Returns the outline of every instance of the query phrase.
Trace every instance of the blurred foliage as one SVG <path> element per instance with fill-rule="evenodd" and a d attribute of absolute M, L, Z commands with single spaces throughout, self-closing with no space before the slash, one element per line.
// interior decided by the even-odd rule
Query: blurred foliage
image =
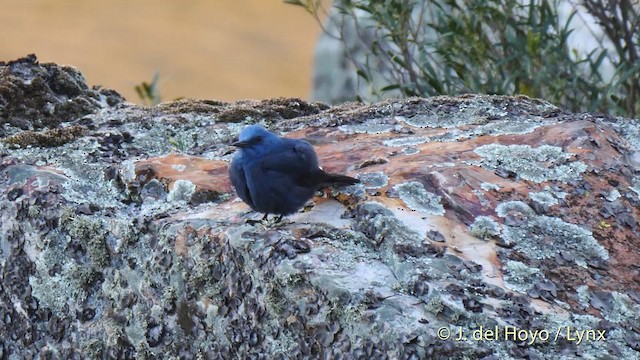
<path fill-rule="evenodd" d="M 342 41 L 346 48 L 346 53 L 361 80 L 366 82 L 374 89 L 373 94 L 381 97 L 393 90 L 405 96 L 453 95 L 462 93 L 523 94 L 544 99 L 576 111 L 599 111 L 633 117 L 640 111 L 640 63 L 637 56 L 640 45 L 638 6 L 634 8 L 632 0 L 583 0 L 584 9 L 600 22 L 607 39 L 614 45 L 615 52 L 608 53 L 603 45 L 586 55 L 568 47 L 567 41 L 571 33 L 570 22 L 578 14 L 575 9 L 566 22 L 561 25 L 558 14 L 558 0 L 437 0 L 433 1 L 401 0 L 335 0 L 334 5 L 341 15 L 355 22 L 357 35 L 368 50 L 364 57 L 354 55 L 345 42 L 347 34 L 342 31 L 330 35 Z M 290 4 L 302 6 L 319 21 L 328 15 L 322 0 L 285 0 Z M 604 61 L 610 61 L 616 68 L 613 76 L 605 79 L 599 70 Z M 380 85 L 371 79 L 380 74 L 385 74 L 384 84 Z"/>
<path fill-rule="evenodd" d="M 150 83 L 146 82 L 142 82 L 141 84 L 135 86 L 135 90 L 143 104 L 149 106 L 153 106 L 158 104 L 162 102 L 162 100 L 158 89 L 159 73 L 156 72 L 153 77 Z"/>

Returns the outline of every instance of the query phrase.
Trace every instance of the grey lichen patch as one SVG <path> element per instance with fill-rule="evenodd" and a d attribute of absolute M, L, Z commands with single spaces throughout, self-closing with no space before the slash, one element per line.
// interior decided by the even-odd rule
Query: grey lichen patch
<path fill-rule="evenodd" d="M 385 146 L 394 147 L 405 147 L 417 145 L 428 142 L 430 137 L 424 136 L 414 136 L 412 137 L 403 137 L 384 140 L 383 143 Z"/>
<path fill-rule="evenodd" d="M 365 188 L 370 189 L 376 189 L 381 188 L 387 186 L 389 179 L 385 173 L 381 171 L 376 172 L 362 173 L 357 176 L 363 184 Z"/>
<path fill-rule="evenodd" d="M 616 292 L 611 293 L 612 297 L 613 297 L 611 309 L 603 309 L 602 314 L 604 318 L 612 322 L 617 323 L 629 322 L 630 323 L 640 324 L 640 305 L 632 301 L 628 295 Z"/>
<path fill-rule="evenodd" d="M 510 289 L 524 293 L 531 289 L 537 281 L 544 280 L 544 276 L 539 269 L 530 267 L 521 262 L 508 260 L 505 264 L 505 269 L 506 271 L 504 276 L 505 284 Z"/>
<path fill-rule="evenodd" d="M 595 259 L 603 261 L 609 258 L 608 252 L 596 241 L 591 232 L 576 225 L 565 222 L 558 218 L 536 215 L 531 208 L 522 202 L 513 201 L 500 204 L 495 211 L 500 216 L 511 220 L 511 226 L 506 221 L 503 227 L 502 238 L 505 243 L 514 245 L 515 249 L 532 258 L 539 259 L 544 259 L 553 257 L 562 251 L 570 253 L 575 259 L 577 264 L 585 267 L 587 261 Z"/>
<path fill-rule="evenodd" d="M 395 126 L 388 124 L 379 124 L 368 123 L 364 124 L 358 124 L 342 125 L 337 128 L 342 131 L 349 134 L 358 133 L 375 134 L 384 133 L 388 133 L 394 130 Z"/>
<path fill-rule="evenodd" d="M 420 151 L 418 148 L 414 147 L 406 147 L 408 148 L 404 148 L 401 150 L 402 154 L 407 155 L 413 155 L 419 153 Z"/>
<path fill-rule="evenodd" d="M 119 170 L 122 180 L 128 183 L 134 182 L 136 178 L 135 163 L 133 160 L 126 160 L 121 163 Z"/>
<path fill-rule="evenodd" d="M 415 181 L 411 181 L 396 185 L 393 187 L 398 193 L 401 200 L 412 210 L 434 215 L 444 215 L 445 211 L 443 206 L 440 203 L 441 197 L 435 194 L 428 192 L 421 183 Z"/>
<path fill-rule="evenodd" d="M 482 122 L 483 119 L 468 113 L 460 112 L 460 116 L 446 115 L 439 116 L 437 113 L 420 113 L 408 118 L 397 117 L 406 123 L 411 126 L 422 128 L 453 128 L 465 125 Z"/>
<path fill-rule="evenodd" d="M 192 113 L 186 113 L 178 115 L 166 115 L 155 118 L 153 122 L 130 122 L 126 124 L 126 128 L 132 133 L 138 134 L 131 143 L 132 147 L 143 149 L 148 157 L 161 156 L 167 155 L 169 152 L 192 153 L 194 148 L 199 144 L 213 144 L 227 141 L 234 136 L 231 132 L 232 126 L 221 128 L 212 127 L 211 125 L 214 121 L 211 116 L 204 116 Z"/>
<path fill-rule="evenodd" d="M 65 315 L 66 306 L 73 304 L 80 304 L 86 299 L 86 292 L 82 289 L 82 284 L 77 281 L 80 268 L 75 262 L 69 261 L 63 265 L 60 272 L 55 275 L 49 275 L 49 269 L 45 267 L 41 263 L 37 265 L 37 275 L 29 277 L 29 284 L 32 290 L 32 295 L 39 301 L 41 305 L 50 308 L 56 315 L 61 316 Z"/>
<path fill-rule="evenodd" d="M 600 119 L 597 119 L 597 124 L 606 127 L 610 127 L 616 130 L 631 146 L 631 147 L 637 151 L 640 150 L 640 122 L 628 119 L 617 118 L 616 121 L 604 121 Z"/>
<path fill-rule="evenodd" d="M 551 187 L 547 185 L 543 188 L 544 192 L 545 192 L 550 194 L 557 199 L 562 199 L 564 200 L 569 194 L 561 189 L 561 188 L 555 185 Z"/>
<path fill-rule="evenodd" d="M 520 201 L 508 201 L 499 204 L 496 208 L 496 214 L 501 217 L 506 217 L 509 215 L 526 216 L 524 217 L 530 216 L 534 216 L 535 212 L 525 203 Z"/>
<path fill-rule="evenodd" d="M 609 336 L 609 331 L 605 331 L 605 340 L 599 339 L 596 336 L 598 330 L 602 331 L 601 324 L 601 319 L 590 315 L 571 314 L 568 316 L 558 316 L 554 313 L 550 313 L 543 316 L 543 318 L 546 323 L 545 328 L 549 330 L 550 335 L 549 340 L 553 339 L 557 336 L 558 342 L 563 341 L 570 341 L 576 343 L 580 348 L 582 357 L 592 359 L 602 358 L 602 354 L 610 352 L 609 347 L 612 342 Z M 617 343 L 616 348 L 621 350 L 621 343 Z M 579 343 L 577 339 L 582 339 Z M 621 357 L 625 359 L 630 357 Z"/>
<path fill-rule="evenodd" d="M 476 137 L 484 135 L 489 135 L 496 136 L 508 134 L 525 134 L 533 132 L 536 129 L 548 123 L 539 117 L 535 117 L 531 118 L 523 118 L 515 119 L 511 118 L 504 120 L 491 121 L 486 124 L 477 127 L 467 132 L 468 136 Z"/>
<path fill-rule="evenodd" d="M 570 161 L 572 154 L 563 152 L 560 147 L 545 145 L 535 148 L 528 145 L 510 145 L 491 144 L 475 148 L 476 153 L 484 158 L 478 162 L 480 166 L 493 170 L 501 170 L 513 172 L 523 179 L 536 182 L 553 181 L 557 181 L 566 182 L 579 179 L 581 173 L 587 170 L 587 165 L 579 161 Z"/>
<path fill-rule="evenodd" d="M 633 348 L 629 345 L 629 341 L 631 338 L 628 332 L 623 329 L 617 327 L 606 332 L 606 338 L 608 343 L 614 343 L 620 351 L 621 355 L 618 357 L 621 359 L 640 359 L 640 352 L 637 347 Z M 592 352 L 593 358 L 597 358 L 597 355 L 604 353 Z"/>
<path fill-rule="evenodd" d="M 436 295 L 431 298 L 426 305 L 426 310 L 436 315 L 440 313 L 444 310 L 445 306 L 443 301 L 441 297 Z"/>
<path fill-rule="evenodd" d="M 183 172 L 186 168 L 187 167 L 183 164 L 174 164 L 170 167 L 173 169 L 179 172 Z"/>
<path fill-rule="evenodd" d="M 487 208 L 491 206 L 491 202 L 485 197 L 485 192 L 482 191 L 478 189 L 473 189 L 472 192 L 478 199 L 479 203 L 483 208 Z"/>
<path fill-rule="evenodd" d="M 580 305 L 583 309 L 587 309 L 590 305 L 590 302 L 591 294 L 587 285 L 582 285 L 578 287 L 577 286 L 576 292 L 577 298 Z"/>
<path fill-rule="evenodd" d="M 331 196 L 335 198 L 339 197 L 341 193 L 342 194 L 348 195 L 356 199 L 366 197 L 366 189 L 365 184 L 361 183 L 351 185 L 343 186 L 335 186 L 331 187 Z"/>
<path fill-rule="evenodd" d="M 636 198 L 640 200 L 640 177 L 634 177 L 631 181 L 631 185 L 629 186 L 629 190 L 630 190 L 634 193 L 635 193 Z"/>
<path fill-rule="evenodd" d="M 69 218 L 63 225 L 72 239 L 84 245 L 91 262 L 96 268 L 101 268 L 109 263 L 109 254 L 106 245 L 106 241 L 107 229 L 100 220 L 89 216 L 80 215 Z"/>
<path fill-rule="evenodd" d="M 421 237 L 412 229 L 400 221 L 394 216 L 393 212 L 381 204 L 374 202 L 369 202 L 356 207 L 356 221 L 355 228 L 363 233 L 367 236 L 368 240 L 379 252 L 385 262 L 399 279 L 404 276 L 409 275 L 405 272 L 410 268 L 417 272 L 418 263 L 409 264 L 404 260 L 404 256 L 399 256 L 398 251 L 398 246 L 405 248 L 410 252 L 418 252 L 422 251 Z"/>
<path fill-rule="evenodd" d="M 176 180 L 172 188 L 169 192 L 166 199 L 170 202 L 188 202 L 193 194 L 194 194 L 196 190 L 196 186 L 190 180 L 184 180 Z"/>
<path fill-rule="evenodd" d="M 612 202 L 618 200 L 621 196 L 620 192 L 616 189 L 614 189 L 606 195 L 606 200 Z"/>
<path fill-rule="evenodd" d="M 470 226 L 470 233 L 474 236 L 479 238 L 483 240 L 488 240 L 499 235 L 501 231 L 501 225 L 492 218 L 487 216 L 478 216 L 475 220 Z"/>
<path fill-rule="evenodd" d="M 553 206 L 558 204 L 558 200 L 550 193 L 545 191 L 546 192 L 533 192 L 529 193 L 529 198 L 530 198 L 537 203 L 544 206 Z"/>
<path fill-rule="evenodd" d="M 41 305 L 50 308 L 57 316 L 64 316 L 65 312 L 79 310 L 75 307 L 80 305 L 88 297 L 84 287 L 94 279 L 95 273 L 83 265 L 78 263 L 73 259 L 68 259 L 64 253 L 68 240 L 58 233 L 54 233 L 47 238 L 47 245 L 35 263 L 36 267 L 36 274 L 29 277 L 29 284 L 32 290 L 32 295 L 39 301 Z"/>
<path fill-rule="evenodd" d="M 497 190 L 496 191 L 500 189 L 500 185 L 496 184 L 484 182 L 479 186 L 484 190 L 487 191 L 493 190 Z"/>

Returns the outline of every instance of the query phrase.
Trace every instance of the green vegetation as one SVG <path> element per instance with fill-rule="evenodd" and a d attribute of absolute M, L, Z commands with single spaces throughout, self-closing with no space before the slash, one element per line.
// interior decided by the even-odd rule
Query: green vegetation
<path fill-rule="evenodd" d="M 158 88 L 159 74 L 160 73 L 156 72 L 153 77 L 150 83 L 146 82 L 142 82 L 141 84 L 135 86 L 135 90 L 143 104 L 149 106 L 153 106 L 158 104 L 162 102 L 162 100 Z"/>
<path fill-rule="evenodd" d="M 429 1 L 407 0 L 336 0 L 334 5 L 343 17 L 344 22 L 352 22 L 355 27 L 356 44 L 346 42 L 346 35 L 354 36 L 354 31 L 344 31 L 349 27 L 337 25 L 338 32 L 325 32 L 343 42 L 347 57 L 356 70 L 360 81 L 365 81 L 370 87 L 375 98 L 399 93 L 404 96 L 452 95 L 465 93 L 512 94 L 523 94 L 544 99 L 576 111 L 599 111 L 633 117 L 640 111 L 640 30 L 640 8 L 630 0 L 621 0 L 613 3 L 603 0 L 581 0 L 585 10 L 599 22 L 604 34 L 603 43 L 610 43 L 613 50 L 609 52 L 602 46 L 587 54 L 581 54 L 567 44 L 573 30 L 568 26 L 577 14 L 575 9 L 566 21 L 561 21 L 558 14 L 559 0 L 443 0 Z M 302 6 L 319 21 L 327 15 L 322 0 L 285 0 L 290 4 Z M 603 76 L 599 70 L 609 61 L 614 69 L 612 76 Z M 365 51 L 363 56 L 356 51 Z"/>

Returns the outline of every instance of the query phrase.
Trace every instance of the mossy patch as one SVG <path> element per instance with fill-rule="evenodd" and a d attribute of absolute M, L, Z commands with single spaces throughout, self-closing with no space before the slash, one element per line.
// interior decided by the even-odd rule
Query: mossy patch
<path fill-rule="evenodd" d="M 40 131 L 25 131 L 8 137 L 2 140 L 6 145 L 17 147 L 27 147 L 31 146 L 36 147 L 55 147 L 63 145 L 83 135 L 84 128 L 80 126 L 70 126 L 65 128 Z"/>

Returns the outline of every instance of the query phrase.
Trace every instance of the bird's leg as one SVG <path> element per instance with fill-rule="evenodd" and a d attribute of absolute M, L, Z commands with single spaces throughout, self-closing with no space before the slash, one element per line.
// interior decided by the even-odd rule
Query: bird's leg
<path fill-rule="evenodd" d="M 276 218 L 275 222 L 276 224 L 280 222 L 283 218 L 283 217 L 282 213 L 278 218 Z"/>

